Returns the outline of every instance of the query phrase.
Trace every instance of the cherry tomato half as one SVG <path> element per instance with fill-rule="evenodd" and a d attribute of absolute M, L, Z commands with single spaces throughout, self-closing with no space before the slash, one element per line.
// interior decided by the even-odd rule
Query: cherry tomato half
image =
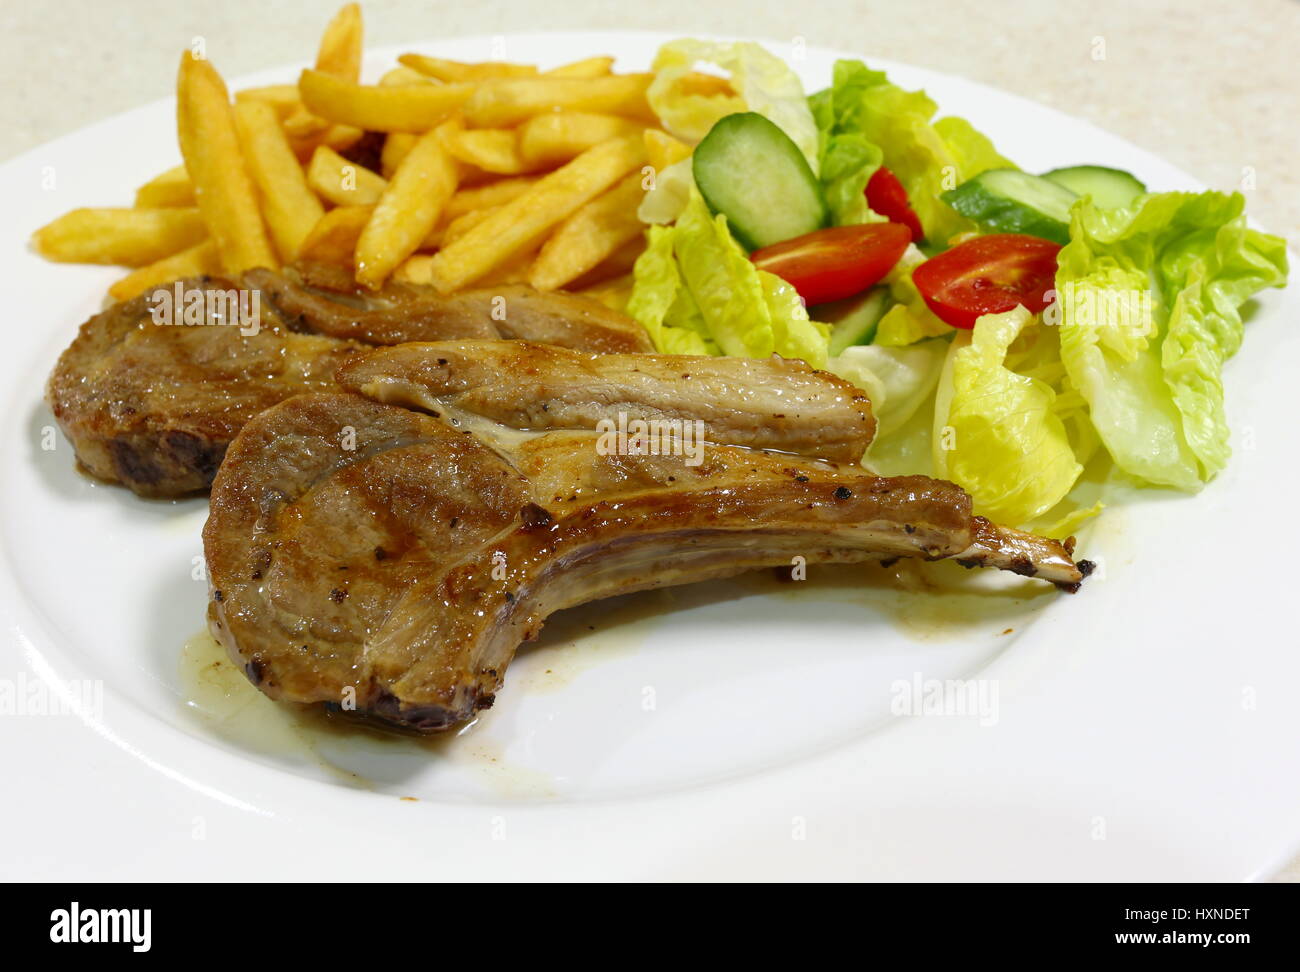
<path fill-rule="evenodd" d="M 868 204 L 872 210 L 892 222 L 907 226 L 911 230 L 912 241 L 917 242 L 923 238 L 924 232 L 919 218 L 910 205 L 905 189 L 899 180 L 888 168 L 881 166 L 871 176 L 865 188 L 865 193 Z"/>
<path fill-rule="evenodd" d="M 958 328 L 971 329 L 981 315 L 1007 312 L 1022 304 L 1033 313 L 1041 312 L 1047 305 L 1047 292 L 1053 289 L 1060 245 L 1041 238 L 1018 234 L 993 234 L 968 240 L 924 262 L 913 271 L 913 281 L 930 309 L 945 323 Z"/>
<path fill-rule="evenodd" d="M 790 283 L 809 306 L 846 298 L 862 292 L 882 279 L 900 259 L 910 242 L 910 234 L 905 227 L 892 223 L 874 223 L 823 229 L 753 251 L 750 258 L 758 268 L 772 273 Z"/>

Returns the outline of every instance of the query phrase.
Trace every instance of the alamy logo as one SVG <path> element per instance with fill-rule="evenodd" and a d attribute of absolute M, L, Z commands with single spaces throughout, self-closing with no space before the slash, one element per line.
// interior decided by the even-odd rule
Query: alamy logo
<path fill-rule="evenodd" d="M 244 337 L 255 336 L 260 329 L 260 290 L 193 288 L 186 290 L 178 280 L 170 289 L 158 287 L 150 297 L 150 311 L 154 324 L 161 326 L 235 326 Z"/>
<path fill-rule="evenodd" d="M 78 902 L 73 901 L 69 909 L 57 909 L 51 913 L 50 941 L 57 943 L 130 943 L 134 952 L 148 952 L 151 946 L 151 909 L 81 909 Z"/>
<path fill-rule="evenodd" d="M 599 421 L 596 426 L 597 437 L 596 448 L 599 455 L 652 456 L 672 455 L 685 457 L 685 466 L 698 466 L 703 462 L 706 428 L 702 420 L 662 419 L 629 419 L 627 413 L 620 411 L 617 420 L 606 418 Z"/>

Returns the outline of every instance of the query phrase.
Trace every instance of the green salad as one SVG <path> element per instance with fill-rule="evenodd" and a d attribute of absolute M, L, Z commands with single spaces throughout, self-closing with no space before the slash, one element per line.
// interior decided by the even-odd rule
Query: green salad
<path fill-rule="evenodd" d="M 965 118 L 937 117 L 937 106 L 924 92 L 905 90 L 859 61 L 838 61 L 830 87 L 808 96 L 790 66 L 757 44 L 686 40 L 664 44 L 655 62 L 649 101 L 669 133 L 694 148 L 690 157 L 660 172 L 639 213 L 649 225 L 646 251 L 637 260 L 628 312 L 645 326 L 658 350 L 668 353 L 800 358 L 864 388 L 878 417 L 879 434 L 863 463 L 884 474 L 922 473 L 952 480 L 971 494 L 978 514 L 1060 536 L 1098 512 L 1111 482 L 1195 491 L 1223 470 L 1230 455 L 1221 370 L 1243 340 L 1242 303 L 1262 289 L 1286 284 L 1285 241 L 1247 226 L 1241 193 L 1151 191 L 1130 172 L 1083 163 L 1036 174 L 1022 171 Z M 733 93 L 705 93 L 676 83 L 702 63 L 728 73 Z"/>

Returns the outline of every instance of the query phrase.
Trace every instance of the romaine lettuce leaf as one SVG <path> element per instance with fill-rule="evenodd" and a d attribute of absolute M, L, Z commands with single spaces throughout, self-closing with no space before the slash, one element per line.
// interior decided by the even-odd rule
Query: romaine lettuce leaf
<path fill-rule="evenodd" d="M 902 347 L 926 338 L 950 334 L 954 329 L 934 315 L 913 282 L 912 271 L 926 260 L 925 254 L 914 244 L 910 244 L 904 254 L 882 281 L 889 287 L 891 297 L 896 303 L 881 320 L 873 343 L 891 347 Z"/>
<path fill-rule="evenodd" d="M 977 512 L 1003 523 L 1021 524 L 1052 509 L 1064 498 L 1083 471 L 1057 407 L 1057 393 L 1046 379 L 1009 368 L 1013 348 L 1035 319 L 1023 306 L 1008 312 L 980 317 L 972 331 L 959 333 L 951 345 L 936 397 L 932 448 L 935 473 L 962 486 L 972 497 Z M 1032 346 L 1038 344 L 1039 333 L 1026 334 Z"/>
<path fill-rule="evenodd" d="M 1222 365 L 1239 349 L 1243 328 L 1238 306 L 1260 289 L 1285 284 L 1287 265 L 1284 241 L 1246 227 L 1241 194 L 1173 192 L 1143 195 L 1125 209 L 1101 210 L 1085 197 L 1072 207 L 1071 242 L 1057 255 L 1061 356 L 1072 382 L 1088 404 L 1091 421 L 1118 466 L 1144 481 L 1194 491 L 1223 469 L 1230 453 L 1221 379 Z"/>
<path fill-rule="evenodd" d="M 666 224 L 675 221 L 685 207 L 694 184 L 692 159 L 688 157 L 655 174 L 653 185 L 645 194 L 638 208 L 637 215 L 642 222 L 649 224 Z"/>
<path fill-rule="evenodd" d="M 852 346 L 827 361 L 826 369 L 863 389 L 871 402 L 872 411 L 877 421 L 877 437 L 885 437 L 902 427 L 932 395 L 949 348 L 944 341 L 933 340 L 920 342 L 907 347 L 883 347 L 875 344 Z"/>
<path fill-rule="evenodd" d="M 627 306 L 627 312 L 645 327 L 656 349 L 663 353 L 704 355 L 720 353 L 715 345 L 708 337 L 698 308 L 683 285 L 673 253 L 673 230 L 655 225 L 647 230 L 647 247 L 635 263 L 635 285 Z"/>
<path fill-rule="evenodd" d="M 647 93 L 648 102 L 669 133 L 682 140 L 696 145 L 722 116 L 749 110 L 763 115 L 780 127 L 804 154 L 816 174 L 819 156 L 818 133 L 800 79 L 784 61 L 755 42 L 723 42 L 682 38 L 660 46 L 653 65 L 655 77 Z M 736 95 L 694 93 L 684 81 L 698 62 L 708 62 L 728 71 Z"/>
<path fill-rule="evenodd" d="M 775 353 L 787 358 L 799 358 L 816 367 L 824 367 L 828 356 L 829 326 L 811 321 L 795 289 L 775 275 L 757 269 L 730 233 L 724 215 L 713 216 L 697 190 L 692 189 L 688 203 L 673 227 L 650 227 L 648 247 L 634 267 L 634 287 L 627 312 L 645 326 L 658 351 L 669 353 L 716 353 L 761 358 Z"/>
<path fill-rule="evenodd" d="M 867 203 L 859 199 L 871 174 L 881 163 L 890 168 L 903 185 L 930 242 L 943 246 L 951 236 L 976 228 L 939 198 L 941 193 L 989 168 L 1014 166 L 994 150 L 990 141 L 959 117 L 931 121 L 938 107 L 923 91 L 908 92 L 888 81 L 884 72 L 870 70 L 860 61 L 842 60 L 836 63 L 831 87 L 812 96 L 810 102 L 821 137 L 820 146 L 826 192 L 837 224 L 866 221 Z M 879 157 L 868 149 L 879 148 Z"/>

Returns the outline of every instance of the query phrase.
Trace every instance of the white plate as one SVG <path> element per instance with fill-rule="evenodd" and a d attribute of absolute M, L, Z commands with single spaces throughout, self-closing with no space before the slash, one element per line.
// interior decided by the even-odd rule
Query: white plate
<path fill-rule="evenodd" d="M 1084 551 L 1105 566 L 1078 596 L 930 595 L 893 591 L 877 569 L 822 571 L 803 584 L 780 586 L 766 577 L 637 596 L 563 615 L 513 664 L 496 708 L 463 734 L 427 745 L 334 731 L 276 708 L 241 681 L 207 669 L 204 648 L 185 645 L 202 628 L 206 584 L 194 574 L 205 502 L 151 503 L 75 474 L 68 442 L 45 435 L 53 420 L 40 398 L 45 374 L 118 271 L 47 264 L 25 249 L 30 231 L 72 206 L 128 203 L 133 186 L 176 162 L 173 103 L 160 101 L 51 143 L 0 168 L 5 204 L 3 264 L 11 297 L 3 368 L 5 461 L 0 476 L 0 612 L 6 632 L 0 688 L 23 693 L 24 714 L 0 718 L 6 764 L 4 877 L 388 880 L 514 878 L 1242 879 L 1268 873 L 1295 844 L 1300 803 L 1300 654 L 1295 649 L 1290 570 L 1262 555 L 1292 551 L 1297 534 L 1276 504 L 1296 480 L 1290 364 L 1300 356 L 1295 295 L 1264 295 L 1226 380 L 1237 453 L 1228 471 L 1196 498 L 1151 493 L 1107 515 Z M 1193 179 L 1111 135 L 1027 101 L 952 77 L 885 63 L 897 82 L 926 88 L 945 112 L 966 116 L 1028 170 L 1089 161 L 1127 168 L 1156 188 L 1199 188 Z M 608 51 L 626 68 L 647 66 L 662 35 L 610 33 L 485 37 L 393 48 L 368 56 L 372 76 L 409 48 L 465 59 L 503 58 L 553 64 Z M 967 679 L 989 708 L 980 716 L 898 716 L 890 708 L 913 679 Z M 97 686 L 78 716 L 32 715 L 40 678 L 64 695 Z M 814 90 L 829 81 L 833 53 L 776 46 Z M 926 574 L 944 588 L 959 571 L 939 564 Z M 291 80 L 288 67 L 231 86 Z"/>

